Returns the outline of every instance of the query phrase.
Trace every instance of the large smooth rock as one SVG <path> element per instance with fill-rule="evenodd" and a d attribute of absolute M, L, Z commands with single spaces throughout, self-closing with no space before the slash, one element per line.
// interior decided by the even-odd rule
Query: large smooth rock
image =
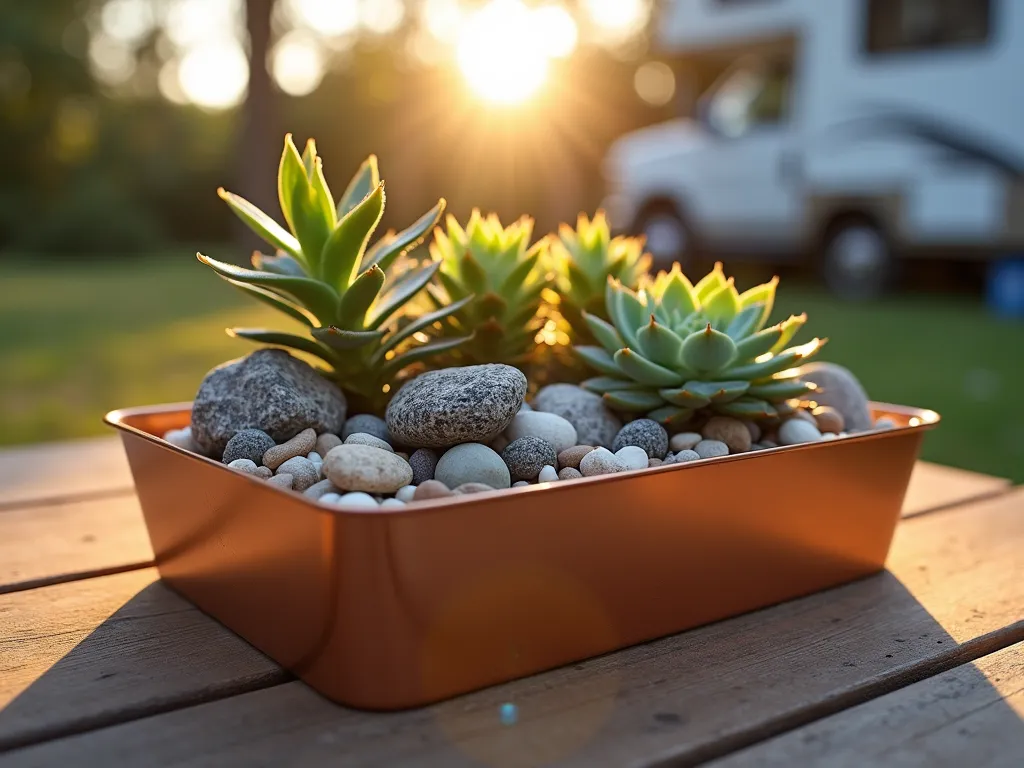
<path fill-rule="evenodd" d="M 577 433 L 570 421 L 550 412 L 519 412 L 513 419 L 504 434 L 509 441 L 513 442 L 525 437 L 537 437 L 547 442 L 553 447 L 556 454 L 578 444 Z"/>
<path fill-rule="evenodd" d="M 447 451 L 440 459 L 435 470 L 435 479 L 453 490 L 467 483 L 480 483 L 496 489 L 510 488 L 511 480 L 509 470 L 500 456 L 487 446 L 479 443 L 468 443 L 456 446 Z"/>
<path fill-rule="evenodd" d="M 570 422 L 577 431 L 577 439 L 580 444 L 596 446 L 611 447 L 617 434 L 622 427 L 622 422 L 613 412 L 606 407 L 600 396 L 570 384 L 552 384 L 542 388 L 533 400 L 534 410 L 556 414 Z"/>
<path fill-rule="evenodd" d="M 800 367 L 800 378 L 817 384 L 820 390 L 811 396 L 819 405 L 829 406 L 837 410 L 843 418 L 846 430 L 851 432 L 869 430 L 873 426 L 867 393 L 853 373 L 840 365 L 828 362 L 816 362 Z"/>
<path fill-rule="evenodd" d="M 395 443 L 412 447 L 444 447 L 462 443 L 489 442 L 509 425 L 523 403 L 527 387 L 526 377 L 518 369 L 502 364 L 482 365 L 444 369 L 425 373 L 407 382 L 392 399 L 386 411 L 387 427 Z"/>
<path fill-rule="evenodd" d="M 341 390 L 311 366 L 280 349 L 261 349 L 243 358 L 226 363 L 211 370 L 203 380 L 195 397 L 191 418 L 193 440 L 202 452 L 212 456 L 221 456 L 229 440 L 238 432 L 245 429 L 260 429 L 278 443 L 284 442 L 309 427 L 318 432 L 339 432 L 344 425 L 347 406 L 346 400 Z"/>

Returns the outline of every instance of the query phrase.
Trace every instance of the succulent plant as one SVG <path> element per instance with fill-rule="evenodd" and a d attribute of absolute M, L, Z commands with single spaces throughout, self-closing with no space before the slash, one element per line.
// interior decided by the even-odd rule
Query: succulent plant
<path fill-rule="evenodd" d="M 585 214 L 579 214 L 576 229 L 562 223 L 557 237 L 552 244 L 552 257 L 557 273 L 557 285 L 560 296 L 559 310 L 571 328 L 574 341 L 581 343 L 591 343 L 595 341 L 583 317 L 583 311 L 607 321 L 610 319 L 605 306 L 605 287 L 610 276 L 626 287 L 636 289 L 644 276 L 648 274 L 652 257 L 644 251 L 644 239 L 620 236 L 613 238 L 604 212 L 599 210 L 591 221 Z"/>
<path fill-rule="evenodd" d="M 289 348 L 318 357 L 330 366 L 328 374 L 348 396 L 356 411 L 381 412 L 402 371 L 411 364 L 462 344 L 467 336 L 430 340 L 424 332 L 465 306 L 470 299 L 464 296 L 425 315 L 409 316 L 410 302 L 431 280 L 441 265 L 437 261 L 422 263 L 406 255 L 424 240 L 440 219 L 445 205 L 444 199 L 409 228 L 399 233 L 389 232 L 370 247 L 369 242 L 384 212 L 385 193 L 375 156 L 367 158 L 336 205 L 328 187 L 314 142 L 310 140 L 301 157 L 289 134 L 285 141 L 278 177 L 278 192 L 287 230 L 249 202 L 222 189 L 218 193 L 243 222 L 276 249 L 276 255 L 253 254 L 251 269 L 220 262 L 199 253 L 198 258 L 227 282 L 305 325 L 307 335 L 261 329 L 228 329 L 228 334 L 258 342 Z"/>
<path fill-rule="evenodd" d="M 534 223 L 531 218 L 525 216 L 505 228 L 494 213 L 485 217 L 475 209 L 464 230 L 452 215 L 447 216 L 447 232 L 437 229 L 429 251 L 440 263 L 439 278 L 442 288 L 431 286 L 430 291 L 438 308 L 452 302 L 460 306 L 449 318 L 447 332 L 463 335 L 473 332 L 474 338 L 453 352 L 452 358 L 460 364 L 499 362 L 519 365 L 529 359 L 535 346 L 535 337 L 545 321 L 541 315 L 542 293 L 548 282 L 546 265 L 548 244 L 546 238 L 530 246 Z"/>
<path fill-rule="evenodd" d="M 815 391 L 815 384 L 797 379 L 795 367 L 814 355 L 826 342 L 817 338 L 801 346 L 785 348 L 806 321 L 806 315 L 794 316 L 769 328 L 764 327 L 773 307 L 778 278 L 739 294 L 732 278 L 726 279 L 720 263 L 694 287 L 675 264 L 670 272 L 661 272 L 637 293 L 610 278 L 606 288 L 606 303 L 612 323 L 586 312 L 583 317 L 601 346 L 577 346 L 574 351 L 601 376 L 584 381 L 584 388 L 602 395 L 610 408 L 629 413 L 641 413 L 669 427 L 681 427 L 697 413 L 709 412 L 756 420 L 775 416 L 784 402 Z"/>

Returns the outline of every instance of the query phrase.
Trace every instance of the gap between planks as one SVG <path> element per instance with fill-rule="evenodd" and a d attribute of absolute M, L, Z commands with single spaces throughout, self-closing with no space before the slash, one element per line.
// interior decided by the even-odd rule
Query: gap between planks
<path fill-rule="evenodd" d="M 386 766 L 408 760 L 429 767 L 479 763 L 498 765 L 553 763 L 566 766 L 639 765 L 687 765 L 735 750 L 963 663 L 1019 641 L 1024 631 L 1024 564 L 1018 556 L 1024 536 L 1024 490 L 998 499 L 907 521 L 898 531 L 889 573 L 596 659 L 473 694 L 426 709 L 387 715 L 362 713 L 332 705 L 300 683 L 280 685 L 140 720 L 137 706 L 125 706 L 121 724 L 25 748 L 6 757 L 10 767 L 88 758 L 100 766 L 116 758 L 156 765 L 187 764 L 197 753 L 214 762 L 316 764 L 335 758 L 343 744 L 349 765 Z M 80 730 L 73 718 L 81 702 L 43 699 L 36 702 L 46 716 L 63 716 L 68 733 Z M 88 699 L 112 703 L 102 681 L 93 681 L 92 661 L 85 656 L 70 680 L 89 677 Z M 515 702 L 523 716 L 514 729 L 501 726 L 496 714 L 504 702 Z M 162 655 L 156 672 L 162 679 L 177 680 L 177 657 Z M 93 582 L 61 587 L 73 591 Z M 45 589 L 22 594 L 30 600 Z M 218 644 L 202 652 L 218 654 Z"/>

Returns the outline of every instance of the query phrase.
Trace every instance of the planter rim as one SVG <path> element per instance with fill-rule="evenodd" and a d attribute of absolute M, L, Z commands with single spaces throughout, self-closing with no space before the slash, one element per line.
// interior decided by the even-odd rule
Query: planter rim
<path fill-rule="evenodd" d="M 904 425 L 852 434 L 824 441 L 771 448 L 726 456 L 576 479 L 571 482 L 556 481 L 520 487 L 418 501 L 404 508 L 373 509 L 343 505 L 321 504 L 292 490 L 269 485 L 262 479 L 232 470 L 221 462 L 184 449 L 167 442 L 161 437 L 132 424 L 129 420 L 179 413 L 191 413 L 192 402 L 186 401 L 148 406 L 139 406 L 116 409 L 106 413 L 102 421 L 110 426 L 170 449 L 194 461 L 213 465 L 240 476 L 246 481 L 294 500 L 297 496 L 316 511 L 347 515 L 400 516 L 442 511 L 457 505 L 499 498 L 507 499 L 515 493 L 522 499 L 527 494 L 547 492 L 567 492 L 587 484 L 614 482 L 619 479 L 644 474 L 684 471 L 713 462 L 717 464 L 750 462 L 760 456 L 782 452 L 826 450 L 834 443 L 864 442 L 881 439 L 894 432 L 920 432 L 934 429 L 941 422 L 941 416 L 933 410 L 873 401 L 868 403 L 875 416 L 896 416 L 906 421 Z"/>

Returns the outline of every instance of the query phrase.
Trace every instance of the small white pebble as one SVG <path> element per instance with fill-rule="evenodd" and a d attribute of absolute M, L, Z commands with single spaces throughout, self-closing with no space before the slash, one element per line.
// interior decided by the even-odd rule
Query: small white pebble
<path fill-rule="evenodd" d="M 379 507 L 378 502 L 373 497 L 366 493 L 360 492 L 352 492 L 342 495 L 337 503 L 340 505 L 345 505 L 366 508 L 375 508 Z"/>
<path fill-rule="evenodd" d="M 518 481 L 514 483 L 513 483 L 511 487 L 514 488 L 522 487 L 526 487 L 530 485 L 530 483 L 526 481 Z"/>
<path fill-rule="evenodd" d="M 647 453 L 644 449 L 637 446 L 625 446 L 614 454 L 628 469 L 633 470 L 648 468 L 649 460 Z"/>
<path fill-rule="evenodd" d="M 306 458 L 314 463 L 322 463 L 323 459 L 321 455 L 315 451 L 312 451 L 307 454 Z"/>
<path fill-rule="evenodd" d="M 389 498 L 382 501 L 379 506 L 383 509 L 386 508 L 403 508 L 406 506 L 406 502 L 402 500 L 395 498 Z"/>
<path fill-rule="evenodd" d="M 246 474 L 255 475 L 257 474 L 257 465 L 250 459 L 241 458 L 230 462 L 227 466 L 232 469 Z"/>
<path fill-rule="evenodd" d="M 413 485 L 409 485 L 401 488 L 396 492 L 395 497 L 398 500 L 405 502 L 412 501 L 417 487 Z"/>
<path fill-rule="evenodd" d="M 543 483 L 558 481 L 558 475 L 556 470 L 551 465 L 546 465 L 541 470 L 538 476 L 538 482 Z"/>
<path fill-rule="evenodd" d="M 163 439 L 175 446 L 192 452 L 199 452 L 193 441 L 191 427 L 188 426 L 182 429 L 173 429 L 168 431 L 163 435 Z"/>
<path fill-rule="evenodd" d="M 340 501 L 341 495 L 337 493 L 327 493 L 319 497 L 319 502 L 332 505 L 336 504 Z"/>
<path fill-rule="evenodd" d="M 835 440 L 840 436 L 835 433 L 830 432 L 822 433 L 822 440 Z"/>

